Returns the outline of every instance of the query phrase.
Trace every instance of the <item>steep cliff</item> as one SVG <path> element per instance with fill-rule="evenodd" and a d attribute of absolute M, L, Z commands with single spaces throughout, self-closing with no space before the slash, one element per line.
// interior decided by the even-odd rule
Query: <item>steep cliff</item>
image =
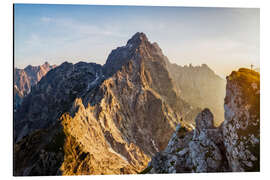
<path fill-rule="evenodd" d="M 31 88 L 31 92 L 27 95 L 14 115 L 14 175 L 69 175 L 92 174 L 130 174 L 149 171 L 153 173 L 176 172 L 210 172 L 234 170 L 231 159 L 237 159 L 228 151 L 236 148 L 230 139 L 224 144 L 224 137 L 232 139 L 226 130 L 229 123 L 224 122 L 222 126 L 214 127 L 215 118 L 209 109 L 201 109 L 188 103 L 183 97 L 183 93 L 180 86 L 175 84 L 176 79 L 172 78 L 172 71 L 168 67 L 168 61 L 157 44 L 149 42 L 145 34 L 141 33 L 136 33 L 125 46 L 117 48 L 111 52 L 104 66 L 93 63 L 80 62 L 75 64 L 66 62 L 51 70 L 35 85 Z M 152 157 L 153 158 L 147 169 L 143 171 Z M 228 102 L 233 101 L 234 96 L 230 96 Z M 237 83 L 240 87 L 245 85 L 244 81 L 243 84 Z M 209 76 L 216 76 L 211 72 Z M 194 87 L 199 88 L 198 83 Z M 196 124 L 195 129 L 192 124 Z"/>
<path fill-rule="evenodd" d="M 197 127 L 193 130 L 188 130 L 184 125 L 179 124 L 171 138 L 165 150 L 158 153 L 154 156 L 146 169 L 140 173 L 170 173 L 193 172 L 220 172 L 231 171 L 235 172 L 248 171 L 260 171 L 260 76 L 257 72 L 247 69 L 242 68 L 237 71 L 233 71 L 227 78 L 226 95 L 224 104 L 225 112 L 225 120 L 218 128 L 214 127 L 213 120 L 213 115 L 208 108 L 199 113 L 195 120 Z"/>
<path fill-rule="evenodd" d="M 112 51 L 104 67 L 87 63 L 80 63 L 73 65 L 69 63 L 65 63 L 52 70 L 35 86 L 23 102 L 15 117 L 15 139 L 17 143 L 15 147 L 15 160 L 23 157 L 25 161 L 15 161 L 15 175 L 59 174 L 67 175 L 74 174 L 116 174 L 137 173 L 144 169 L 150 159 L 155 153 L 164 149 L 169 141 L 170 135 L 175 129 L 176 125 L 183 120 L 186 115 L 190 117 L 196 113 L 189 104 L 180 98 L 179 94 L 172 81 L 166 68 L 166 64 L 155 45 L 149 42 L 144 33 L 136 33 L 124 46 Z M 35 142 L 34 137 L 43 133 L 50 139 Z M 31 154 L 24 154 L 30 151 L 26 148 L 31 148 L 32 154 L 47 154 L 41 157 L 37 156 L 33 160 Z M 46 164 L 52 161 L 56 163 L 48 169 L 46 165 L 40 165 L 41 162 Z M 62 145 L 50 145 L 53 140 L 60 141 Z M 48 150 L 47 146 L 57 146 L 52 150 Z"/>
<path fill-rule="evenodd" d="M 223 151 L 224 149 L 222 135 L 221 129 L 214 127 L 213 121 L 214 123 L 213 115 L 209 109 L 205 109 L 197 115 L 196 120 L 196 129 L 189 129 L 183 125 L 179 124 L 171 138 L 165 150 L 156 154 L 152 159 L 148 166 L 142 173 L 171 173 L 204 172 L 217 172 L 228 171 L 229 169 L 227 161 Z"/>
<path fill-rule="evenodd" d="M 18 110 L 18 108 L 22 102 L 22 101 L 24 97 L 23 93 L 22 95 L 21 93 L 17 87 L 18 86 L 14 86 L 13 90 L 14 104 L 14 108 L 15 112 L 17 108 Z"/>
<path fill-rule="evenodd" d="M 37 66 L 32 66 L 30 65 L 23 69 L 14 68 L 14 110 L 18 109 L 19 105 L 21 104 L 23 99 L 26 95 L 30 93 L 31 89 L 31 87 L 35 85 L 40 81 L 42 77 L 46 75 L 47 72 L 56 67 L 56 65 L 51 65 L 47 62 L 46 61 L 43 65 Z"/>
<path fill-rule="evenodd" d="M 102 66 L 92 63 L 86 63 L 80 62 L 75 65 L 66 62 L 61 65 L 55 68 L 48 72 L 46 76 L 39 81 L 37 85 L 33 86 L 30 94 L 25 97 L 20 107 L 14 115 L 15 128 L 14 130 L 15 138 L 16 142 L 26 135 L 38 129 L 47 128 L 55 124 L 62 114 L 69 111 L 75 98 L 83 96 L 85 92 L 90 91 L 99 83 L 102 81 Z"/>
<path fill-rule="evenodd" d="M 260 171 L 260 74 L 254 71 L 249 69 L 242 68 L 237 71 L 233 71 L 227 78 L 226 94 L 224 107 L 225 109 L 225 120 L 222 127 L 224 139 L 224 144 L 226 148 L 226 155 L 228 159 L 230 166 L 233 171 Z"/>

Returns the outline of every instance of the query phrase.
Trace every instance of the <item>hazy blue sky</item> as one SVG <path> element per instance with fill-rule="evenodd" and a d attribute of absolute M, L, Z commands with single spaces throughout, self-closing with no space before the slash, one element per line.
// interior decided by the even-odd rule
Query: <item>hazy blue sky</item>
<path fill-rule="evenodd" d="M 76 62 L 80 61 L 95 62 L 104 64 L 111 50 L 117 47 L 125 45 L 128 39 L 137 32 L 144 32 L 151 42 L 157 42 L 170 61 L 182 65 L 188 64 L 199 65 L 203 63 L 207 64 L 217 73 L 223 77 L 232 70 L 243 66 L 248 67 L 251 63 L 258 67 L 259 65 L 259 9 L 223 8 L 196 8 L 174 7 L 107 6 L 77 5 L 34 5 L 16 4 L 14 13 L 15 19 L 14 29 L 15 37 L 15 67 L 23 68 L 29 64 L 38 65 L 47 61 L 52 64 L 60 65 L 63 61 Z"/>

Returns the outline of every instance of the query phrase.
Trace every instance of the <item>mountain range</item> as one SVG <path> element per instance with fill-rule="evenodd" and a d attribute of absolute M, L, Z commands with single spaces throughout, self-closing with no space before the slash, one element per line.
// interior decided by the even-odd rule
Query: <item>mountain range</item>
<path fill-rule="evenodd" d="M 237 107 L 230 111 L 226 108 L 232 106 L 228 102 L 233 101 L 234 90 L 232 87 L 230 98 L 228 94 L 231 87 L 238 86 L 238 79 L 232 86 L 218 76 L 205 64 L 201 66 L 182 66 L 171 64 L 157 43 L 151 43 L 144 33 L 137 33 L 123 46 L 117 48 L 110 53 L 106 62 L 103 66 L 95 63 L 80 62 L 75 64 L 65 62 L 56 67 L 46 63 L 38 68 L 30 66 L 19 72 L 14 71 L 14 100 L 22 97 L 18 107 L 14 101 L 15 108 L 14 115 L 14 175 L 20 176 L 35 175 L 71 175 L 94 174 L 131 174 L 143 172 L 199 172 L 222 171 L 241 171 L 246 169 L 238 165 L 241 157 L 223 155 L 227 152 L 232 153 L 233 149 L 237 148 L 234 143 L 228 140 L 232 138 L 231 129 L 238 125 L 232 112 L 243 111 Z M 187 144 L 198 151 L 206 153 L 197 143 L 196 138 L 204 138 L 202 147 L 212 145 L 219 153 L 218 160 L 227 163 L 212 163 L 212 167 L 192 168 L 183 162 L 181 168 L 177 170 L 160 169 L 156 164 L 167 163 L 164 159 L 155 164 L 155 158 L 160 158 L 159 154 L 165 152 L 164 157 L 172 153 L 170 149 L 174 148 L 180 144 Z M 198 157 L 202 159 L 200 153 L 191 154 L 190 158 L 191 162 Z M 191 166 L 201 166 L 208 160 L 204 158 L 201 162 L 195 163 Z M 257 74 L 253 74 L 257 90 L 259 87 Z M 183 143 L 177 139 L 179 130 L 184 138 Z M 208 140 L 208 130 L 213 138 L 223 136 L 215 140 Z M 253 132 L 255 144 L 258 139 L 258 132 Z M 246 69 L 236 73 L 236 80 L 242 72 L 246 73 Z M 29 73 L 27 69 L 35 69 L 33 73 Z M 224 119 L 224 102 L 225 92 L 225 122 Z M 257 103 L 257 94 L 252 101 Z M 200 133 L 202 129 L 207 129 L 204 134 Z M 172 139 L 171 134 L 178 134 Z M 192 141 L 196 145 L 189 145 Z M 258 160 L 257 154 L 253 156 Z M 239 133 L 237 128 L 235 134 Z M 256 114 L 256 119 L 260 116 Z M 246 119 L 251 117 L 246 115 Z M 257 170 L 257 166 L 253 169 Z"/>
<path fill-rule="evenodd" d="M 38 66 L 34 66 L 28 65 L 26 68 L 22 69 L 14 68 L 14 100 L 15 108 L 16 110 L 21 103 L 23 98 L 24 97 L 31 92 L 31 88 L 32 86 L 36 85 L 41 78 L 46 75 L 47 72 L 56 67 L 56 65 L 51 65 L 47 62 L 46 62 L 42 65 Z"/>

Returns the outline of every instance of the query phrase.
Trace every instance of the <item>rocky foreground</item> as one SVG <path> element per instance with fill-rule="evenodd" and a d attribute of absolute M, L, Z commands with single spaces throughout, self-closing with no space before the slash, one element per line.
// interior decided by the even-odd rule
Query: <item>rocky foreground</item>
<path fill-rule="evenodd" d="M 172 77 L 168 60 L 156 43 L 150 43 L 144 33 L 136 33 L 125 45 L 112 51 L 104 66 L 93 63 L 80 62 L 76 64 L 66 62 L 52 69 L 35 85 L 31 88 L 31 92 L 24 98 L 14 116 L 14 175 L 18 176 L 41 175 L 135 174 L 142 172 L 160 173 L 187 172 L 259 171 L 259 165 L 259 74 L 245 68 L 231 74 L 227 79 L 227 83 L 225 103 L 225 121 L 221 126 L 215 127 L 215 119 L 211 108 L 202 110 L 198 103 L 190 103 L 186 101 L 187 97 L 182 93 L 181 86 L 176 83 L 177 77 Z M 211 90 L 216 89 L 211 86 L 215 82 L 222 86 L 222 82 L 206 65 L 197 68 L 194 72 L 201 72 L 209 77 Z M 200 84 L 199 79 L 200 74 L 196 74 L 190 81 L 196 87 Z M 203 90 L 199 97 L 208 97 L 207 90 Z M 190 91 L 196 94 L 198 91 Z"/>
<path fill-rule="evenodd" d="M 148 166 L 142 173 L 172 173 L 195 172 L 225 172 L 229 171 L 236 172 L 260 171 L 260 76 L 257 72 L 247 69 L 242 68 L 237 71 L 233 71 L 227 78 L 226 94 L 224 107 L 225 109 L 225 121 L 218 127 L 214 127 L 213 120 L 213 115 L 209 109 L 205 109 L 196 116 L 196 128 L 193 130 L 189 130 L 179 123 L 165 150 L 156 154 L 152 159 Z"/>

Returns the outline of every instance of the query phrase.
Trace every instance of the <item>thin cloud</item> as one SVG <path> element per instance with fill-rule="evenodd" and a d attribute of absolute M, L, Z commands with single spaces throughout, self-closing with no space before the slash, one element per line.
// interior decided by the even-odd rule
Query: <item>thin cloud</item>
<path fill-rule="evenodd" d="M 42 17 L 40 18 L 41 22 L 46 22 L 44 23 L 52 22 L 54 20 L 52 18 L 48 17 Z"/>
<path fill-rule="evenodd" d="M 60 27 L 67 32 L 71 32 L 76 34 L 80 34 L 81 36 L 88 35 L 96 35 L 115 36 L 119 35 L 118 32 L 112 30 L 107 27 L 109 26 L 103 26 L 95 25 L 84 22 L 82 22 L 72 19 L 59 18 L 59 19 L 50 20 L 50 22 L 53 22 L 55 26 L 55 28 Z"/>
<path fill-rule="evenodd" d="M 93 11 L 87 10 L 85 5 L 85 10 L 79 9 L 75 5 L 73 9 L 66 9 L 60 8 L 58 12 L 48 10 L 47 15 L 43 15 L 45 11 L 23 19 L 17 24 L 15 44 L 16 62 L 23 61 L 27 64 L 31 63 L 29 59 L 39 61 L 45 57 L 53 59 L 74 59 L 78 58 L 85 59 L 98 60 L 104 62 L 111 50 L 117 47 L 124 45 L 129 38 L 138 31 L 146 33 L 149 40 L 153 42 L 158 42 L 164 53 L 171 61 L 181 65 L 187 64 L 191 62 L 197 64 L 206 63 L 212 67 L 221 74 L 225 74 L 224 69 L 228 69 L 234 65 L 246 65 L 250 59 L 256 62 L 252 64 L 259 64 L 259 11 L 256 9 L 250 9 L 194 8 L 164 8 L 156 9 L 152 7 L 141 9 L 130 9 L 130 11 L 121 10 L 108 12 L 98 8 Z"/>

